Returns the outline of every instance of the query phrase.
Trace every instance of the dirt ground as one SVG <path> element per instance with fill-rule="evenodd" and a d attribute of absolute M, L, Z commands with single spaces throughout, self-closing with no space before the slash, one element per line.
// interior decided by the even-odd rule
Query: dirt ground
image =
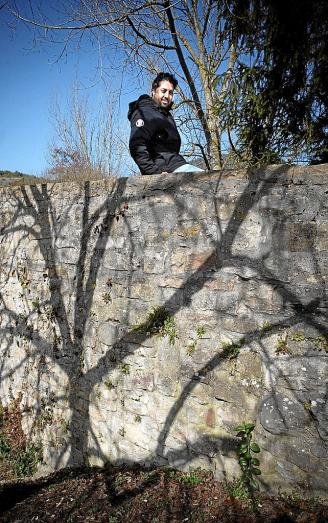
<path fill-rule="evenodd" d="M 328 523 L 328 506 L 318 499 L 305 500 L 295 494 L 291 495 L 268 496 L 262 493 L 258 494 L 253 506 L 249 499 L 238 499 L 234 496 L 239 493 L 237 487 L 217 482 L 210 473 L 203 471 L 184 473 L 171 469 L 160 468 L 148 469 L 122 467 L 118 468 L 108 467 L 103 469 L 93 468 L 65 470 L 35 481 L 22 481 L 0 485 L 0 522 L 59 522 L 63 523 L 84 522 L 110 523 L 133 522 L 169 523 L 182 522 L 198 523 L 203 522 L 265 522 L 269 522 Z"/>

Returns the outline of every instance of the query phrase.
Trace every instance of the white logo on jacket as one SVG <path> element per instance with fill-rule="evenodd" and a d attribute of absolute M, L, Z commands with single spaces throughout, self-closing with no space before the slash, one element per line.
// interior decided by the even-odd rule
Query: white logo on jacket
<path fill-rule="evenodd" d="M 135 125 L 138 127 L 140 127 L 144 126 L 144 121 L 141 119 L 139 119 L 137 120 Z"/>

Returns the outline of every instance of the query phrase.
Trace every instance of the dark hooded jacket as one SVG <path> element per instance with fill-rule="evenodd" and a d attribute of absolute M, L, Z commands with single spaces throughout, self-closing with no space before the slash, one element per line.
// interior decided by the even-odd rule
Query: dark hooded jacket
<path fill-rule="evenodd" d="M 131 131 L 129 145 L 131 155 L 143 175 L 150 175 L 163 172 L 172 172 L 179 167 L 187 163 L 179 153 L 181 144 L 180 136 L 173 118 L 169 111 L 157 105 L 149 95 L 141 95 L 138 100 L 129 104 L 128 118 L 131 123 Z"/>

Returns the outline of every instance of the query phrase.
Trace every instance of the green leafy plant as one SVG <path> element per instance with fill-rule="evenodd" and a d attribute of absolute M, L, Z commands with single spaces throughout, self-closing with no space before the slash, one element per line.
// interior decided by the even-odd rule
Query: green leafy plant
<path fill-rule="evenodd" d="M 41 307 L 40 302 L 38 298 L 36 298 L 36 299 L 32 301 L 32 305 L 34 309 L 35 309 L 38 314 L 41 312 Z"/>
<path fill-rule="evenodd" d="M 190 356 L 194 353 L 196 348 L 197 342 L 196 340 L 191 340 L 188 345 L 186 351 L 189 356 Z"/>
<path fill-rule="evenodd" d="M 25 449 L 18 452 L 18 454 L 13 458 L 12 463 L 12 468 L 16 476 L 22 477 L 23 476 L 31 476 L 36 472 L 38 465 L 42 460 L 42 449 L 41 445 L 31 443 L 26 445 Z"/>
<path fill-rule="evenodd" d="M 307 400 L 303 402 L 303 406 L 306 411 L 311 411 L 311 401 L 309 400 Z"/>
<path fill-rule="evenodd" d="M 290 354 L 291 352 L 290 348 L 288 346 L 287 340 L 287 336 L 286 334 L 285 338 L 279 337 L 277 341 L 276 348 L 275 352 L 277 353 L 275 354 Z"/>
<path fill-rule="evenodd" d="M 328 334 L 323 334 L 315 339 L 314 344 L 316 348 L 320 350 L 326 350 L 324 351 L 328 352 Z"/>
<path fill-rule="evenodd" d="M 304 341 L 306 339 L 304 333 L 300 331 L 296 331 L 290 336 L 290 340 L 299 342 L 300 341 Z"/>
<path fill-rule="evenodd" d="M 112 301 L 111 296 L 109 292 L 106 292 L 102 294 L 102 300 L 103 300 L 105 304 L 109 304 Z"/>
<path fill-rule="evenodd" d="M 164 476 L 167 478 L 171 479 L 175 478 L 177 474 L 177 470 L 169 467 L 165 467 L 167 468 L 164 468 Z"/>
<path fill-rule="evenodd" d="M 9 442 L 8 442 L 6 437 L 1 431 L 0 433 L 0 461 L 1 461 L 6 458 L 9 454 L 11 449 Z"/>
<path fill-rule="evenodd" d="M 126 363 L 122 363 L 120 367 L 121 369 L 122 374 L 127 375 L 131 374 L 130 373 L 130 365 Z"/>
<path fill-rule="evenodd" d="M 238 478 L 232 481 L 231 481 L 226 484 L 226 489 L 229 495 L 233 497 L 233 498 L 240 499 L 244 500 L 249 499 L 249 492 L 242 478 Z"/>
<path fill-rule="evenodd" d="M 199 326 L 198 328 L 197 326 L 196 333 L 198 338 L 200 338 L 205 335 L 206 331 L 204 326 Z"/>
<path fill-rule="evenodd" d="M 251 497 L 255 490 L 259 489 L 258 483 L 254 478 L 262 473 L 259 468 L 260 462 L 258 458 L 252 455 L 260 453 L 260 447 L 256 442 L 252 441 L 255 425 L 252 423 L 242 423 L 233 430 L 237 431 L 237 435 L 241 440 L 240 444 L 238 445 L 237 452 L 239 458 L 238 461 L 242 471 L 241 480 L 245 486 Z"/>
<path fill-rule="evenodd" d="M 108 388 L 106 389 L 111 390 L 116 387 L 115 386 L 112 382 L 112 380 L 108 378 L 104 383 L 104 385 Z"/>
<path fill-rule="evenodd" d="M 150 335 L 159 334 L 161 337 L 168 336 L 170 345 L 174 345 L 175 341 L 178 336 L 174 317 L 163 307 L 153 307 L 147 318 L 145 322 L 139 325 L 134 326 L 133 329 L 135 331 L 143 334 Z"/>
<path fill-rule="evenodd" d="M 268 332 L 272 330 L 272 324 L 268 321 L 264 321 L 261 327 L 261 331 L 264 332 Z"/>
<path fill-rule="evenodd" d="M 240 350 L 243 345 L 245 341 L 243 338 L 238 342 L 234 342 L 236 343 L 230 342 L 226 342 L 222 343 L 221 348 L 222 351 L 221 356 L 222 357 L 230 360 L 235 358 L 239 356 Z"/>
<path fill-rule="evenodd" d="M 197 339 L 193 338 L 191 338 L 191 340 L 188 344 L 186 351 L 189 356 L 191 356 L 195 351 L 197 344 L 198 340 L 203 337 L 206 331 L 204 326 L 199 326 L 198 328 L 197 326 L 196 333 Z"/>
<path fill-rule="evenodd" d="M 179 478 L 179 481 L 184 484 L 187 485 L 191 486 L 195 486 L 201 483 L 202 483 L 202 479 L 196 469 L 187 473 L 182 474 Z"/>

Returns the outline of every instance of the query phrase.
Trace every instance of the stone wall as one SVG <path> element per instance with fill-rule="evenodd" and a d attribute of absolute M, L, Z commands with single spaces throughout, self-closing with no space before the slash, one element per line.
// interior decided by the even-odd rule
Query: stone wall
<path fill-rule="evenodd" d="M 256 422 L 255 439 L 261 445 L 262 488 L 271 489 L 301 486 L 315 493 L 326 494 L 328 482 L 328 450 L 327 389 L 328 366 L 327 305 L 328 251 L 328 166 L 299 167 L 275 166 L 266 169 L 129 178 L 88 182 L 1 188 L 0 253 L 1 400 L 3 407 L 20 406 L 22 428 L 28 440 L 43 442 L 44 461 L 39 474 L 68 465 L 115 463 L 161 464 L 189 468 L 200 466 L 212 469 L 218 478 L 231 478 L 240 474 L 236 457 L 235 425 L 247 420 Z"/>

